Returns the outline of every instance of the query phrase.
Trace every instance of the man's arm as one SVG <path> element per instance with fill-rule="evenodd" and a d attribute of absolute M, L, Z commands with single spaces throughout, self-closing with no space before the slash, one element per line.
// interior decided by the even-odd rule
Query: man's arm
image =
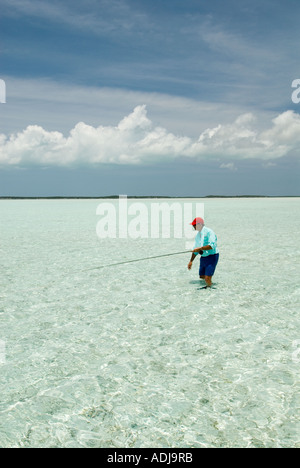
<path fill-rule="evenodd" d="M 193 262 L 196 257 L 196 253 L 195 255 L 194 251 L 192 251 L 192 255 L 190 261 L 191 262 Z"/>
<path fill-rule="evenodd" d="M 202 254 L 204 250 L 210 250 L 213 248 L 209 245 L 205 245 L 207 246 L 203 246 L 199 248 L 194 249 L 193 252 L 194 253 L 200 253 L 200 255 Z"/>
<path fill-rule="evenodd" d="M 198 249 L 195 249 L 192 253 L 192 255 L 190 261 L 188 265 L 188 266 L 189 271 L 192 267 L 192 264 L 197 255 L 195 254 L 198 253 L 201 255 L 203 253 L 203 249 L 202 247 Z"/>

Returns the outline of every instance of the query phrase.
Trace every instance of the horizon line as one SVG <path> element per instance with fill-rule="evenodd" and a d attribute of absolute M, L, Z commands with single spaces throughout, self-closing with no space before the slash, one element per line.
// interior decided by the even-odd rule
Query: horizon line
<path fill-rule="evenodd" d="M 204 198 L 299 198 L 300 195 L 249 195 L 216 195 L 194 196 L 181 196 L 159 195 L 140 195 L 142 196 L 134 195 L 124 195 L 92 196 L 0 196 L 0 200 L 50 200 L 73 199 L 118 199 L 123 196 L 129 199 L 153 199 L 157 198 L 164 199 L 178 199 L 197 198 L 195 199 Z"/>

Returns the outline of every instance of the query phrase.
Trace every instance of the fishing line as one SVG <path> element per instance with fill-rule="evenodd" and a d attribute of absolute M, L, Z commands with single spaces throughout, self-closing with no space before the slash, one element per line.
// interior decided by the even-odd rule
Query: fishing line
<path fill-rule="evenodd" d="M 189 249 L 188 251 L 184 251 L 155 256 L 137 259 L 121 262 L 105 265 L 104 265 L 86 270 L 83 271 L 90 271 L 97 270 L 110 267 L 132 263 L 143 261 L 147 260 L 160 258 L 183 254 L 192 252 Z"/>

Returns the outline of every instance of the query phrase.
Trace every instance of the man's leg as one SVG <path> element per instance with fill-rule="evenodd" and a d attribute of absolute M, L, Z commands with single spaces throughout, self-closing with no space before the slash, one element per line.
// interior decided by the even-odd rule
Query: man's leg
<path fill-rule="evenodd" d="M 201 257 L 200 260 L 199 277 L 201 277 L 199 278 L 205 280 L 205 279 L 206 271 L 205 273 L 206 265 L 206 261 L 204 257 Z"/>
<path fill-rule="evenodd" d="M 205 279 L 204 277 L 206 284 L 207 287 L 211 287 L 212 285 L 212 276 L 205 276 Z"/>
<path fill-rule="evenodd" d="M 219 258 L 219 254 L 217 254 L 212 256 L 206 257 L 201 257 L 200 262 L 200 267 L 199 274 L 200 278 L 205 280 L 206 286 L 209 289 L 212 285 L 212 278 L 214 274 Z"/>
<path fill-rule="evenodd" d="M 207 287 L 211 287 L 212 285 L 212 278 L 215 272 L 216 267 L 218 263 L 219 258 L 219 254 L 216 254 L 209 257 L 211 261 L 207 268 L 205 274 L 206 272 L 205 280 Z"/>

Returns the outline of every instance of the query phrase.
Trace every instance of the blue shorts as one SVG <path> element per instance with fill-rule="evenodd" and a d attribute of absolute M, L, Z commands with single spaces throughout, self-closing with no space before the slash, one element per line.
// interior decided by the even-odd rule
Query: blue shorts
<path fill-rule="evenodd" d="M 219 259 L 219 254 L 212 254 L 212 255 L 201 257 L 200 262 L 199 276 L 213 276 Z"/>

